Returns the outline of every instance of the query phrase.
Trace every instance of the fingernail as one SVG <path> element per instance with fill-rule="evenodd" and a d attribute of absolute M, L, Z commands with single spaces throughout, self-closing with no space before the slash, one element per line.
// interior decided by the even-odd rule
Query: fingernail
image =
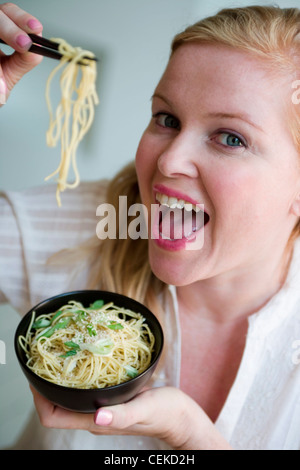
<path fill-rule="evenodd" d="M 106 426 L 110 424 L 111 424 L 113 416 L 111 411 L 99 409 L 96 413 L 95 416 L 95 424 L 102 426 Z"/>
<path fill-rule="evenodd" d="M 2 105 L 6 104 L 6 95 L 7 89 L 6 84 L 4 80 L 5 79 L 0 78 L 0 105 Z"/>
<path fill-rule="evenodd" d="M 32 43 L 32 42 L 28 36 L 24 35 L 20 34 L 22 35 L 17 36 L 16 41 L 19 46 L 23 48 L 29 48 L 29 47 Z"/>
<path fill-rule="evenodd" d="M 31 19 L 27 22 L 27 26 L 32 30 L 42 29 L 40 28 L 42 28 L 42 24 L 37 20 L 35 19 Z"/>

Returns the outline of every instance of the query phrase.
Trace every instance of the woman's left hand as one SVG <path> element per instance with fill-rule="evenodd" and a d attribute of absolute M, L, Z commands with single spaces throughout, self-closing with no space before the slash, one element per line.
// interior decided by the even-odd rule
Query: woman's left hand
<path fill-rule="evenodd" d="M 36 408 L 42 425 L 49 428 L 82 429 L 98 435 L 141 435 L 154 437 L 164 440 L 171 448 L 181 450 L 230 450 L 231 448 L 217 430 L 209 418 L 193 400 L 177 388 L 171 387 L 164 387 L 146 390 L 142 392 L 129 402 L 122 404 L 100 408 L 94 415 L 72 412 L 53 405 L 31 387 Z"/>

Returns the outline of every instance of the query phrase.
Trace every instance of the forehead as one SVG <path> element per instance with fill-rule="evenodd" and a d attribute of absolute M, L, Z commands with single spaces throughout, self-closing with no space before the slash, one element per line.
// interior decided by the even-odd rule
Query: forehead
<path fill-rule="evenodd" d="M 279 120 L 286 123 L 285 110 L 291 94 L 291 79 L 282 80 L 273 76 L 264 66 L 263 62 L 247 53 L 223 46 L 209 45 L 191 43 L 182 46 L 177 49 L 171 58 L 163 76 L 157 88 L 158 92 L 168 95 L 175 100 L 182 101 L 192 109 L 200 106 L 212 112 L 237 113 L 246 112 L 256 118 L 262 126 L 265 121 Z"/>

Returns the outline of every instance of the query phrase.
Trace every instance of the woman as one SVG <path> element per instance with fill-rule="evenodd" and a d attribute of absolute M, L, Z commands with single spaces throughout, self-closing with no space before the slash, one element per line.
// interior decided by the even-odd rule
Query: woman
<path fill-rule="evenodd" d="M 165 355 L 154 388 L 145 391 L 128 403 L 98 410 L 94 416 L 77 414 L 57 408 L 32 390 L 41 423 L 52 430 L 32 430 L 36 444 L 22 443 L 23 448 L 93 448 L 256 449 L 300 449 L 299 396 L 300 374 L 292 341 L 300 339 L 299 247 L 300 185 L 299 160 L 299 110 L 293 97 L 299 63 L 299 10 L 270 7 L 251 7 L 223 11 L 188 28 L 174 39 L 170 61 L 153 95 L 152 118 L 140 141 L 135 164 L 126 168 L 108 185 L 83 185 L 81 191 L 88 198 L 92 211 L 101 198 L 117 206 L 118 195 L 128 195 L 128 204 L 141 201 L 151 214 L 151 205 L 163 200 L 166 214 L 175 203 L 181 209 L 185 204 L 204 205 L 204 224 L 194 225 L 192 233 L 167 239 L 158 214 L 148 220 L 157 236 L 146 240 L 108 240 L 83 243 L 81 251 L 88 261 L 84 281 L 87 286 L 100 287 L 130 295 L 147 304 L 160 316 L 166 335 Z M 7 101 L 10 92 L 17 80 L 39 62 L 39 58 L 26 52 L 30 44 L 26 32 L 42 33 L 42 24 L 10 3 L 0 6 L 0 36 L 18 51 L 11 58 L 1 57 L 0 79 L 2 102 Z M 22 201 L 32 202 L 35 192 L 21 196 L 7 195 L 3 197 L 2 211 L 10 222 L 20 210 L 26 220 L 26 228 L 20 221 L 15 237 L 21 247 L 18 254 L 24 258 L 27 236 L 34 236 L 33 224 L 28 221 L 33 216 Z M 47 257 L 64 246 L 51 246 L 42 261 L 19 267 L 29 279 L 25 295 L 35 298 L 33 285 L 41 296 L 48 275 L 53 280 L 56 268 L 45 264 Z M 0 285 L 5 298 L 12 299 L 8 286 L 9 268 Z M 182 217 L 176 215 L 171 229 L 177 234 L 182 228 Z M 59 288 L 67 286 L 68 274 L 62 271 Z M 64 217 L 51 212 L 51 218 Z M 77 242 L 87 239 L 81 234 Z"/>

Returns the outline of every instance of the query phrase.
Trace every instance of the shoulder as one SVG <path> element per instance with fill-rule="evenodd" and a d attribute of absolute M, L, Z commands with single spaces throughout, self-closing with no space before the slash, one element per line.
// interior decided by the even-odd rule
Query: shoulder
<path fill-rule="evenodd" d="M 80 207 L 86 206 L 93 204 L 97 204 L 98 201 L 102 202 L 105 200 L 107 188 L 109 181 L 107 180 L 98 180 L 100 181 L 82 182 L 76 189 L 68 189 L 61 195 L 62 203 L 60 208 L 58 207 L 56 199 L 56 185 L 52 184 L 47 184 L 17 192 L 11 191 L 2 192 L 1 196 L 8 200 L 17 208 L 30 209 L 34 210 L 40 208 L 47 210 L 51 210 L 59 212 L 63 212 L 71 207 L 79 206 Z"/>
<path fill-rule="evenodd" d="M 60 265 L 48 262 L 52 257 L 63 250 L 74 249 L 92 238 L 98 242 L 96 235 L 97 218 L 96 213 L 97 207 L 106 200 L 107 181 L 96 182 L 82 182 L 79 187 L 65 191 L 62 195 L 62 206 L 58 207 L 56 199 L 56 185 L 46 185 L 18 192 L 8 191 L 0 193 L 0 289 L 8 300 L 20 311 L 24 310 L 24 305 L 30 305 L 50 296 L 62 289 L 67 289 L 69 279 L 72 275 L 73 264 Z"/>

